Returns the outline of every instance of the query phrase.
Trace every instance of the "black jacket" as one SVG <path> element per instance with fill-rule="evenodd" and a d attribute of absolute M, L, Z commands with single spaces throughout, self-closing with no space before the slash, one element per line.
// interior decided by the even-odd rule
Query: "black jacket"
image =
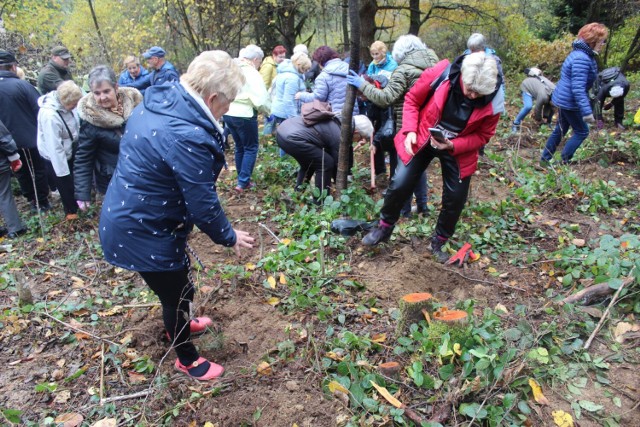
<path fill-rule="evenodd" d="M 38 102 L 39 95 L 36 89 L 32 85 L 25 81 L 18 78 L 16 74 L 10 71 L 0 70 L 0 119 L 11 133 L 18 147 L 22 149 L 37 149 L 37 118 L 39 109 Z"/>

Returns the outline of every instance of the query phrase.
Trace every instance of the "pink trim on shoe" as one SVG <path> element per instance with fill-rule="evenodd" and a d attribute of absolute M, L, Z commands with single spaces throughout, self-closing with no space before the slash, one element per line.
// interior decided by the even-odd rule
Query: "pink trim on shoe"
<path fill-rule="evenodd" d="M 212 318 L 204 317 L 197 317 L 190 321 L 190 332 L 193 336 L 193 334 L 201 334 L 205 332 L 207 328 L 213 324 Z"/>
<path fill-rule="evenodd" d="M 224 372 L 224 368 L 222 366 L 212 362 L 202 357 L 200 357 L 194 362 L 190 366 L 186 366 L 180 363 L 179 359 L 176 359 L 174 366 L 179 371 L 183 372 L 188 376 L 197 380 L 202 381 L 206 381 L 214 379 L 221 376 Z M 209 362 L 210 366 L 207 372 L 201 376 L 195 376 L 190 374 L 189 370 L 194 368 L 206 362 Z"/>

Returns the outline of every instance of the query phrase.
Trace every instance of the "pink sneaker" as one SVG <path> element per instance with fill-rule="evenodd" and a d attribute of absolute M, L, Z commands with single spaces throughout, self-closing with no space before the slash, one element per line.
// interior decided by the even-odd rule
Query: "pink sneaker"
<path fill-rule="evenodd" d="M 190 331 L 191 335 L 198 335 L 204 333 L 207 329 L 207 328 L 213 324 L 212 318 L 204 317 L 198 317 L 190 320 Z"/>
<path fill-rule="evenodd" d="M 224 372 L 224 368 L 220 365 L 209 361 L 202 357 L 200 357 L 189 366 L 182 365 L 179 359 L 176 359 L 175 364 L 176 369 L 184 373 L 190 377 L 200 381 L 208 381 L 220 377 Z"/>

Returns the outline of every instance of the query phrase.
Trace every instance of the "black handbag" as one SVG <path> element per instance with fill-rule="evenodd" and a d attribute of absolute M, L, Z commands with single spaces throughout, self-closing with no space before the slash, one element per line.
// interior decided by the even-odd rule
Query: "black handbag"
<path fill-rule="evenodd" d="M 395 134 L 395 123 L 393 111 L 393 107 L 388 107 L 387 117 L 382 125 L 377 133 L 383 138 L 392 138 Z"/>

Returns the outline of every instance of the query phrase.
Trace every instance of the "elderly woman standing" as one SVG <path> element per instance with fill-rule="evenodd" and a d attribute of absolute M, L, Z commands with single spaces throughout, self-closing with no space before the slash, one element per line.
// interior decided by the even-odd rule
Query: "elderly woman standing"
<path fill-rule="evenodd" d="M 284 46 L 278 45 L 273 49 L 272 53 L 269 57 L 265 58 L 259 68 L 259 72 L 263 80 L 266 89 L 270 90 L 273 82 L 277 75 L 277 67 L 285 60 L 287 51 Z"/>
<path fill-rule="evenodd" d="M 271 111 L 272 115 L 275 116 L 276 125 L 289 118 L 297 116 L 300 114 L 298 103 L 295 99 L 295 93 L 305 90 L 304 75 L 311 67 L 311 62 L 308 56 L 304 53 L 297 53 L 292 56 L 291 60 L 285 60 L 278 65 L 278 74 L 275 80 L 272 106 Z"/>
<path fill-rule="evenodd" d="M 135 83 L 139 83 L 145 80 L 149 73 L 145 68 L 141 66 L 139 59 L 136 56 L 130 55 L 124 59 L 123 64 L 125 69 L 120 75 L 118 79 L 118 84 L 121 86 L 134 86 Z M 145 89 L 140 89 L 140 91 L 143 95 Z"/>
<path fill-rule="evenodd" d="M 314 84 L 313 93 L 298 92 L 295 99 L 299 99 L 303 102 L 310 102 L 316 99 L 326 102 L 330 104 L 334 113 L 340 114 L 346 98 L 347 82 L 347 77 L 349 70 L 349 65 L 340 59 L 338 53 L 328 46 L 321 46 L 314 51 L 313 60 L 317 62 L 322 70 L 315 80 Z M 359 112 L 357 102 L 354 106 L 353 114 L 355 115 Z"/>
<path fill-rule="evenodd" d="M 117 86 L 115 72 L 102 64 L 91 70 L 88 77 L 88 82 L 91 92 L 83 97 L 78 104 L 78 112 L 81 119 L 80 131 L 74 165 L 75 198 L 81 210 L 85 210 L 90 205 L 92 184 L 95 178 L 96 189 L 99 193 L 104 194 L 110 181 L 118 159 L 120 140 L 123 136 L 126 123 L 133 110 L 142 100 L 142 96 L 137 89 Z"/>
<path fill-rule="evenodd" d="M 381 41 L 375 41 L 370 47 L 370 53 L 373 60 L 369 65 L 367 69 L 367 75 L 371 76 L 382 75 L 389 78 L 394 70 L 397 68 L 398 64 L 392 57 L 385 43 Z"/>
<path fill-rule="evenodd" d="M 594 123 L 595 121 L 588 93 L 598 74 L 597 64 L 595 58 L 605 44 L 608 34 L 608 30 L 603 24 L 591 23 L 582 27 L 578 33 L 578 38 L 573 43 L 573 49 L 564 62 L 561 69 L 561 75 L 552 96 L 552 103 L 558 107 L 558 121 L 543 150 L 540 162 L 542 166 L 546 166 L 552 158 L 559 144 L 570 128 L 573 128 L 573 134 L 567 141 L 561 154 L 562 163 L 569 163 L 577 150 L 589 134 L 589 127 L 587 123 Z"/>
<path fill-rule="evenodd" d="M 444 60 L 424 72 L 406 96 L 403 113 L 403 126 L 395 138 L 396 148 L 401 161 L 387 192 L 381 212 L 379 225 L 363 238 L 362 244 L 373 246 L 389 239 L 404 203 L 411 193 L 417 181 L 433 159 L 438 157 L 441 164 L 443 183 L 442 206 L 431 242 L 431 250 L 439 262 L 445 262 L 449 257 L 442 249 L 447 240 L 453 236 L 459 218 L 467 198 L 471 177 L 477 168 L 479 149 L 485 145 L 495 133 L 500 114 L 504 109 L 504 99 L 500 90 L 501 82 L 495 59 L 481 51 L 457 58 L 446 73 L 449 62 Z M 435 139 L 429 128 L 438 128 L 443 135 L 443 139 Z M 440 84 L 432 87 L 440 79 Z"/>
<path fill-rule="evenodd" d="M 55 173 L 55 184 L 60 194 L 63 207 L 67 220 L 77 219 L 77 212 L 78 208 L 74 194 L 73 162 L 74 146 L 79 134 L 79 121 L 73 111 L 82 97 L 82 90 L 72 81 L 65 81 L 59 85 L 57 89 L 41 97 L 38 101 L 40 108 L 38 116 L 38 132 L 37 143 L 39 152 Z"/>
<path fill-rule="evenodd" d="M 252 187 L 251 177 L 256 162 L 259 145 L 259 140 L 257 116 L 260 111 L 267 117 L 270 113 L 270 101 L 268 93 L 264 85 L 258 70 L 265 53 L 256 45 L 249 45 L 240 50 L 237 62 L 246 82 L 231 104 L 229 110 L 224 116 L 224 123 L 229 128 L 235 144 L 235 161 L 238 174 L 238 181 L 235 190 L 240 193 Z"/>
<path fill-rule="evenodd" d="M 424 70 L 432 67 L 438 62 L 438 58 L 434 51 L 427 47 L 416 35 L 405 35 L 398 38 L 394 45 L 392 55 L 399 65 L 392 73 L 386 86 L 381 89 L 367 82 L 353 71 L 348 78 L 348 83 L 360 90 L 371 102 L 379 107 L 385 107 L 394 106 L 394 113 L 396 120 L 396 128 L 400 129 L 404 123 L 402 113 L 406 94 L 420 77 Z M 425 172 L 420 178 L 414 190 L 417 204 L 418 213 L 426 213 L 427 207 L 427 177 Z M 396 150 L 393 143 L 374 139 L 374 151 L 388 151 L 390 155 L 390 177 L 393 178 L 398 163 Z M 409 214 L 411 207 L 410 203 L 411 195 L 403 209 L 403 215 Z"/>
<path fill-rule="evenodd" d="M 191 307 L 195 291 L 189 275 L 189 262 L 185 251 L 187 238 L 195 224 L 216 243 L 233 248 L 238 256 L 242 247 L 251 248 L 253 240 L 247 233 L 233 229 L 222 209 L 216 190 L 216 181 L 225 163 L 223 148 L 223 130 L 218 122 L 245 83 L 244 75 L 228 54 L 222 51 L 206 51 L 195 58 L 178 84 L 154 86 L 147 89 L 144 105 L 129 119 L 126 135 L 122 138 L 120 160 L 104 200 L 99 229 L 105 258 L 112 264 L 138 272 L 147 284 L 158 296 L 162 305 L 164 324 L 178 357 L 174 364 L 176 369 L 197 380 L 210 380 L 223 374 L 223 367 L 200 356 L 190 337 L 191 333 L 201 331 L 213 322 L 208 318 L 191 319 Z"/>

